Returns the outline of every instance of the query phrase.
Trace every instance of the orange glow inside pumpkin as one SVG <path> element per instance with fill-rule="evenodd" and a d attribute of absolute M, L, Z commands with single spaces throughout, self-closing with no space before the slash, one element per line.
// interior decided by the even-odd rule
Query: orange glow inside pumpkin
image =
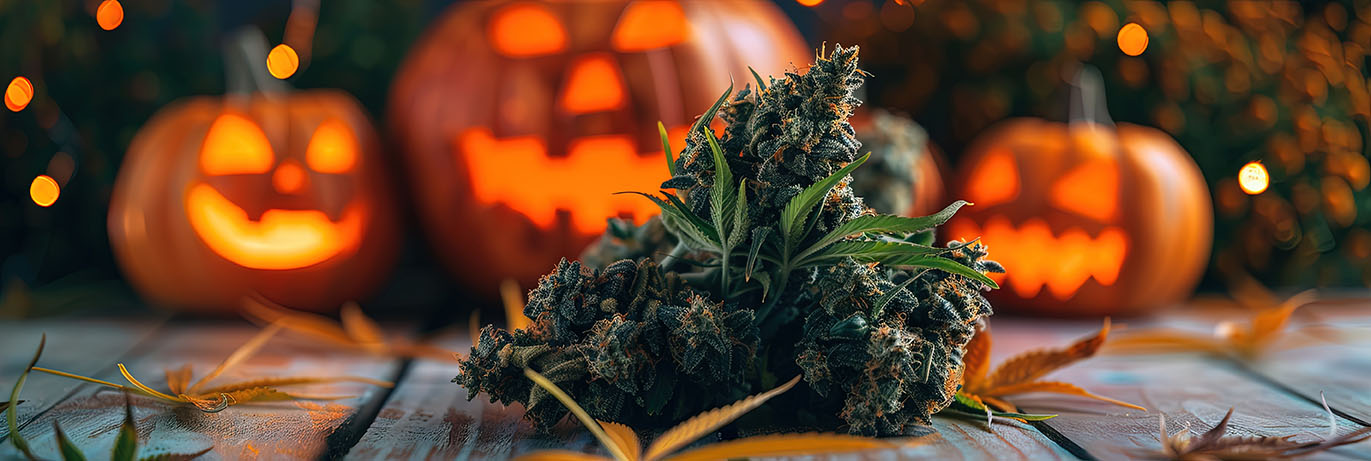
<path fill-rule="evenodd" d="M 988 219 L 983 230 L 967 219 L 956 219 L 950 223 L 950 232 L 956 238 L 967 240 L 979 236 L 993 254 L 995 260 L 1004 266 L 1007 274 L 988 274 L 995 280 L 1022 298 L 1034 298 L 1045 287 L 1052 296 L 1059 300 L 1070 300 L 1087 280 L 1093 278 L 1101 285 L 1108 286 L 1115 284 L 1127 254 L 1128 238 L 1120 228 L 1109 226 L 1093 237 L 1078 228 L 1071 228 L 1057 236 L 1045 221 L 1034 217 L 1016 228 L 1005 217 L 995 216 Z"/>
<path fill-rule="evenodd" d="M 255 122 L 237 114 L 227 113 L 219 116 L 211 126 L 201 149 L 200 164 L 202 170 L 206 175 L 259 174 L 269 171 L 274 163 L 274 156 L 272 148 L 265 134 Z"/>
<path fill-rule="evenodd" d="M 306 160 L 310 168 L 321 173 L 345 173 L 352 170 L 357 161 L 358 155 L 358 143 L 351 129 L 340 121 L 335 119 L 329 119 L 322 123 L 313 134 L 306 150 Z"/>
<path fill-rule="evenodd" d="M 191 187 L 185 200 L 187 216 L 192 227 L 204 242 L 217 254 L 232 262 L 253 269 L 271 269 L 278 270 L 302 268 L 323 262 L 337 255 L 354 250 L 360 241 L 365 211 L 360 203 L 355 202 L 346 209 L 342 219 L 336 223 L 320 210 L 287 210 L 271 209 L 264 212 L 258 221 L 248 219 L 246 212 L 223 196 L 211 186 L 201 183 Z"/>
<path fill-rule="evenodd" d="M 345 209 L 341 220 L 334 223 L 323 211 L 310 209 L 300 210 L 268 209 L 254 222 L 243 209 L 225 197 L 213 187 L 203 182 L 192 182 L 185 196 L 186 214 L 192 229 L 215 254 L 238 265 L 254 269 L 282 270 L 303 268 L 323 262 L 337 255 L 353 251 L 360 245 L 366 211 L 361 202 L 354 202 Z M 240 115 L 228 113 L 219 116 L 211 126 L 201 149 L 200 164 L 203 174 L 210 176 L 271 173 L 272 186 L 281 194 L 296 194 L 308 185 L 308 173 L 297 160 L 287 159 L 272 172 L 275 156 L 267 137 L 255 122 Z M 311 168 L 318 164 L 322 173 L 341 173 L 351 170 L 356 163 L 357 149 L 355 138 L 342 122 L 329 121 L 320 125 L 312 136 L 306 156 Z"/>
<path fill-rule="evenodd" d="M 295 160 L 287 160 L 278 166 L 272 176 L 273 187 L 279 192 L 283 194 L 297 194 L 305 188 L 307 180 L 307 175 L 304 169 Z"/>
<path fill-rule="evenodd" d="M 971 176 L 971 184 L 968 185 L 969 201 L 984 206 L 1010 201 L 1017 197 L 1019 193 L 1019 176 L 1016 163 L 1012 153 L 1008 149 L 999 148 L 988 153 L 977 167 Z"/>
<path fill-rule="evenodd" d="M 579 58 L 573 63 L 571 71 L 561 94 L 560 104 L 563 109 L 572 114 L 580 114 L 604 111 L 620 107 L 625 101 L 625 95 L 623 79 L 612 56 L 606 53 L 594 53 Z"/>
<path fill-rule="evenodd" d="M 1052 187 L 1049 200 L 1053 206 L 1101 221 L 1110 221 L 1116 216 L 1118 199 L 1119 173 L 1115 164 L 1110 160 L 1101 159 L 1090 161 L 1075 168 L 1061 177 Z"/>
<path fill-rule="evenodd" d="M 496 50 L 507 56 L 516 57 L 526 57 L 542 55 L 558 52 L 565 49 L 567 41 L 566 33 L 560 21 L 544 6 L 532 3 L 521 3 L 504 8 L 497 13 L 489 28 L 488 34 Z"/>
<path fill-rule="evenodd" d="M 570 210 L 572 228 L 583 234 L 602 232 L 607 217 L 626 213 L 638 221 L 658 213 L 657 206 L 639 197 L 613 194 L 617 192 L 637 190 L 657 190 L 667 178 L 661 154 L 641 156 L 636 152 L 632 139 L 626 135 L 590 136 L 572 141 L 566 157 L 549 157 L 545 142 L 535 135 L 498 139 L 486 128 L 472 128 L 459 135 L 456 142 L 470 173 L 475 200 L 485 204 L 503 203 L 526 216 L 537 226 L 550 229 L 556 224 L 558 210 Z M 683 135 L 685 127 L 670 130 L 673 136 Z"/>
<path fill-rule="evenodd" d="M 612 46 L 617 52 L 633 52 L 665 47 L 686 41 L 690 34 L 689 24 L 679 3 L 671 0 L 645 0 L 632 3 L 625 10 L 614 30 L 612 38 Z"/>

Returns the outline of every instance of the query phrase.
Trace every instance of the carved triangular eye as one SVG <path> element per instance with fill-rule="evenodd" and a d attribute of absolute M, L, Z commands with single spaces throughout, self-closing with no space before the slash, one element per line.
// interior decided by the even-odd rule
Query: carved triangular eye
<path fill-rule="evenodd" d="M 200 163 L 201 169 L 207 175 L 258 174 L 268 172 L 274 164 L 274 155 L 271 145 L 263 131 L 254 121 L 233 113 L 226 113 L 221 115 L 214 121 L 205 137 L 201 150 Z"/>
<path fill-rule="evenodd" d="M 578 58 L 572 63 L 570 72 L 561 91 L 560 104 L 568 113 L 579 114 L 604 111 L 621 107 L 627 98 L 624 83 L 617 62 L 610 53 L 592 53 Z"/>
<path fill-rule="evenodd" d="M 1119 172 L 1116 163 L 1109 159 L 1099 159 L 1089 161 L 1076 167 L 1057 180 L 1051 188 L 1050 203 L 1057 208 L 1101 221 L 1109 221 L 1115 217 L 1118 209 Z"/>
<path fill-rule="evenodd" d="M 494 18 L 489 27 L 488 35 L 495 49 L 502 54 L 512 57 L 531 57 L 555 53 L 565 49 L 567 42 L 566 32 L 560 20 L 544 6 L 536 3 L 521 3 L 508 6 L 496 12 Z"/>
<path fill-rule="evenodd" d="M 312 170 L 322 173 L 345 173 L 352 170 L 357 161 L 358 155 L 358 148 L 357 141 L 350 128 L 342 122 L 336 119 L 328 119 L 317 128 L 311 138 L 306 151 L 306 162 Z"/>
<path fill-rule="evenodd" d="M 970 178 L 968 190 L 968 200 L 978 205 L 984 206 L 1006 202 L 1012 200 L 1018 196 L 1020 187 L 1020 181 L 1017 163 L 1011 151 L 1005 148 L 997 148 L 989 152 L 975 168 Z"/>
<path fill-rule="evenodd" d="M 673 0 L 640 0 L 627 5 L 614 30 L 611 44 L 614 50 L 624 52 L 640 51 L 670 46 L 686 41 L 690 34 L 690 27 L 680 4 Z"/>

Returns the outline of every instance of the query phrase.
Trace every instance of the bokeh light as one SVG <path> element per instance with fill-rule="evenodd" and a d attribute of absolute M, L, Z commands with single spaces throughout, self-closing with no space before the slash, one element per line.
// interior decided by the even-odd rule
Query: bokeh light
<path fill-rule="evenodd" d="M 1148 45 L 1149 39 L 1147 32 L 1142 26 L 1136 23 L 1128 23 L 1119 30 L 1117 37 L 1117 42 L 1120 49 L 1123 53 L 1129 56 L 1137 56 L 1143 53 L 1146 49 Z"/>
<path fill-rule="evenodd" d="M 58 198 L 60 194 L 60 188 L 57 182 L 49 176 L 45 175 L 40 175 L 35 177 L 30 186 L 29 192 L 34 203 L 42 207 L 47 207 L 52 205 Z"/>
<path fill-rule="evenodd" d="M 34 92 L 34 88 L 31 82 L 23 76 L 19 76 L 14 78 L 9 84 L 4 95 L 4 101 L 7 108 L 12 111 L 17 112 L 22 110 L 31 102 Z"/>
<path fill-rule="evenodd" d="M 796 0 L 800 5 L 805 6 L 810 6 L 808 7 L 816 6 L 822 3 L 825 0 Z"/>
<path fill-rule="evenodd" d="M 121 3 L 117 0 L 105 0 L 98 6 L 96 14 L 97 23 L 101 29 L 108 31 L 115 29 L 122 23 L 124 16 L 124 12 Z"/>
<path fill-rule="evenodd" d="M 267 64 L 269 72 L 275 77 L 279 79 L 285 79 L 290 77 L 298 70 L 299 62 L 299 57 L 295 50 L 287 44 L 281 44 L 272 49 L 267 58 Z"/>
<path fill-rule="evenodd" d="M 1250 195 L 1255 195 L 1260 194 L 1269 188 L 1269 175 L 1267 169 L 1259 162 L 1254 161 L 1248 163 L 1241 168 L 1238 175 L 1239 186 L 1245 192 Z"/>

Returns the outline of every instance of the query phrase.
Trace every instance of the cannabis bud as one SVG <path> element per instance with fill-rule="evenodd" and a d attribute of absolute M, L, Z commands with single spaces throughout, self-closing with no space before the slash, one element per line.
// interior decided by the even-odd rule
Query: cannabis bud
<path fill-rule="evenodd" d="M 990 304 L 980 295 L 981 282 L 935 270 L 922 271 L 914 274 L 886 273 L 869 266 L 846 261 L 820 272 L 814 297 L 817 307 L 806 317 L 796 359 L 813 391 L 831 402 L 851 433 L 869 435 L 901 433 L 909 424 L 928 424 L 930 416 L 945 407 L 958 388 L 964 349 L 974 334 L 977 321 L 991 313 Z M 954 259 L 981 271 L 1004 272 L 998 264 L 985 260 L 982 246 L 953 243 L 960 248 L 952 254 Z"/>
<path fill-rule="evenodd" d="M 470 390 L 472 399 L 478 391 L 488 393 L 492 401 L 527 403 L 527 417 L 541 428 L 551 427 L 566 414 L 566 409 L 543 390 L 524 378 L 523 368 L 537 369 L 572 395 L 596 418 L 632 424 L 688 417 L 694 413 L 727 403 L 733 395 L 717 392 L 739 385 L 759 343 L 752 310 L 725 306 L 687 287 L 675 273 L 663 273 L 654 260 L 620 260 L 598 271 L 564 260 L 531 291 L 524 313 L 533 321 L 527 330 L 505 331 L 488 325 L 469 356 L 460 361 L 461 374 L 454 380 Z"/>
<path fill-rule="evenodd" d="M 974 241 L 932 247 L 933 231 L 967 203 L 959 201 L 928 217 L 877 215 L 853 191 L 851 173 L 867 161 L 848 119 L 860 102 L 853 94 L 863 81 L 855 48 L 837 47 L 802 74 L 796 71 L 746 87 L 729 99 L 732 87 L 694 124 L 679 155 L 668 162 L 672 175 L 660 195 L 639 193 L 660 206 L 662 216 L 639 227 L 613 220 L 605 237 L 584 255 L 588 265 L 563 261 L 530 292 L 525 314 L 534 321 L 525 331 L 486 327 L 455 380 L 474 393 L 487 392 L 493 401 L 526 403 L 529 417 L 541 429 L 552 425 L 567 412 L 523 378 L 523 368 L 532 368 L 560 386 L 595 418 L 628 424 L 665 425 L 767 388 L 766 383 L 801 374 L 819 404 L 816 425 L 864 434 L 901 434 L 951 403 L 959 379 L 962 356 L 976 324 L 992 311 L 980 292 L 995 285 L 984 273 L 1002 271 Z M 707 127 L 716 115 L 728 123 L 720 139 Z"/>

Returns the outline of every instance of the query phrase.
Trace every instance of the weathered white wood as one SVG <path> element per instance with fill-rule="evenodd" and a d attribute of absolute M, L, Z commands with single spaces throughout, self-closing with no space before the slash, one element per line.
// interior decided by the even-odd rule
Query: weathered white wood
<path fill-rule="evenodd" d="M 8 400 L 13 385 L 39 345 L 40 339 L 46 332 L 47 343 L 39 366 L 62 370 L 78 370 L 90 373 L 113 372 L 115 360 L 126 354 L 142 341 L 147 341 L 166 319 L 166 314 L 135 319 L 70 318 L 0 321 L 0 401 Z M 21 427 L 25 426 L 34 416 L 63 400 L 77 387 L 76 382 L 39 373 L 33 373 L 29 377 L 20 399 L 26 402 L 18 407 L 18 420 Z M 8 427 L 0 423 L 0 445 L 7 445 Z"/>
<path fill-rule="evenodd" d="M 350 395 L 354 397 L 333 401 L 303 401 L 237 405 L 218 413 L 204 413 L 186 406 L 175 407 L 142 397 L 132 397 L 142 448 L 140 456 L 159 452 L 188 453 L 210 448 L 214 449 L 200 459 L 316 459 L 328 449 L 328 437 L 367 403 L 384 397 L 388 390 L 368 385 L 348 383 L 321 385 L 291 389 L 313 395 Z M 156 342 L 142 351 L 125 365 L 145 384 L 165 390 L 165 369 L 192 363 L 197 380 L 259 331 L 243 322 L 168 325 L 157 334 Z M 399 369 L 400 361 L 334 350 L 324 345 L 297 340 L 275 339 L 256 356 L 217 379 L 215 383 L 228 383 L 262 377 L 353 375 L 385 380 L 392 379 Z M 90 455 L 98 459 L 108 454 L 123 416 L 124 396 L 119 392 L 87 385 L 72 398 L 64 400 L 21 431 L 41 456 L 57 456 L 51 421 L 58 420 L 67 434 Z M 74 381 L 57 381 L 48 385 L 70 389 L 77 387 Z M 100 376 L 112 382 L 125 382 L 117 373 Z M 0 447 L 0 456 L 14 454 L 11 446 Z M 67 371 L 88 373 L 92 370 L 71 369 Z"/>

